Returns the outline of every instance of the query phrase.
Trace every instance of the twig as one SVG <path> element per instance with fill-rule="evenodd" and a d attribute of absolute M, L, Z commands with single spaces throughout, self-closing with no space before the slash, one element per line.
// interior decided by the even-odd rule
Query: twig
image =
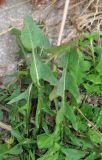
<path fill-rule="evenodd" d="M 1 32 L 0 31 L 0 36 L 1 36 L 11 31 L 14 27 L 11 27 L 7 29 Z"/>
<path fill-rule="evenodd" d="M 8 28 L 1 32 L 0 31 L 0 36 L 1 36 L 11 31 L 13 28 L 22 26 L 22 24 L 18 24 L 18 25 Z"/>
<path fill-rule="evenodd" d="M 95 0 L 90 0 L 88 4 L 81 14 L 82 15 L 86 12 L 84 11 L 88 11 L 87 10 L 94 1 Z"/>
<path fill-rule="evenodd" d="M 90 26 L 87 28 L 91 28 L 92 25 L 95 20 L 98 13 L 98 5 L 100 0 L 97 0 L 96 6 L 96 10 L 94 14 L 93 19 L 91 22 Z"/>
<path fill-rule="evenodd" d="M 70 10 L 78 6 L 86 1 L 87 0 L 82 0 L 84 1 L 81 1 L 75 4 L 70 7 L 69 6 L 69 10 Z"/>
<path fill-rule="evenodd" d="M 98 129 L 95 124 L 88 119 L 82 112 L 78 107 L 77 110 L 82 116 L 94 129 L 102 136 L 102 134 Z"/>
<path fill-rule="evenodd" d="M 12 130 L 11 126 L 6 124 L 2 122 L 0 122 L 0 128 L 4 129 L 8 131 L 11 131 Z"/>
<path fill-rule="evenodd" d="M 68 11 L 69 5 L 70 0 L 66 0 L 63 14 L 63 17 L 60 30 L 57 44 L 59 46 L 61 44 L 61 40 L 62 38 L 64 28 L 67 15 Z"/>

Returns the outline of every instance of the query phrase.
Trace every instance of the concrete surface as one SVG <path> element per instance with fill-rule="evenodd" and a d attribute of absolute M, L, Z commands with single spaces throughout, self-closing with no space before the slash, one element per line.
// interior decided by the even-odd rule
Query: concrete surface
<path fill-rule="evenodd" d="M 16 53 L 18 49 L 16 45 L 15 37 L 8 32 L 6 34 L 0 35 L 0 77 L 1 77 L 6 74 L 8 74 L 15 70 L 16 70 L 16 63 L 17 65 L 16 58 Z M 17 3 L 21 3 L 23 1 L 19 0 L 7 0 L 5 4 L 1 6 L 0 7 L 0 33 L 7 30 L 12 24 L 11 18 L 17 19 L 21 19 L 25 17 L 26 15 L 31 14 L 32 11 L 32 7 L 30 3 L 26 3 L 17 7 Z"/>

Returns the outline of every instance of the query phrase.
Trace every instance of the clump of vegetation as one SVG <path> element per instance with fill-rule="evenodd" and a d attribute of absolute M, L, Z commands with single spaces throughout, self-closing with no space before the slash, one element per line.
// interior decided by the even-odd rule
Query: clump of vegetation
<path fill-rule="evenodd" d="M 1 115 L 5 114 L 8 118 L 8 123 L 11 124 L 12 130 L 7 134 L 5 139 L 3 134 L 0 135 L 1 139 L 0 150 L 0 160 L 10 159 L 31 160 L 83 160 L 81 159 L 92 160 L 102 159 L 102 102 L 101 98 L 102 92 L 102 47 L 97 44 L 98 33 L 91 33 L 93 34 L 84 33 L 80 39 L 74 41 L 69 44 L 64 44 L 60 46 L 51 46 L 47 38 L 43 33 L 38 25 L 33 21 L 31 17 L 26 17 L 24 21 L 24 26 L 23 30 L 13 29 L 12 33 L 16 35 L 17 43 L 20 49 L 19 52 L 20 57 L 23 58 L 23 65 L 18 66 L 18 70 L 16 73 L 17 79 L 11 83 L 6 84 L 4 88 L 0 88 L 0 104 L 10 110 L 3 111 L 3 106 L 0 111 Z M 94 104 L 94 100 L 89 100 L 94 94 L 98 99 L 97 103 Z"/>

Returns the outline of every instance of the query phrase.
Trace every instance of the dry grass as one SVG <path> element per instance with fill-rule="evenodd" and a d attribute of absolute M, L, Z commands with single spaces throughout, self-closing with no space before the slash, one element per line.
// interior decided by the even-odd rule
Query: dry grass
<path fill-rule="evenodd" d="M 70 38 L 70 40 L 79 35 L 83 32 L 87 31 L 90 32 L 95 31 L 99 33 L 101 37 L 102 35 L 102 1 L 100 0 L 91 0 L 89 1 L 85 0 L 84 3 L 80 4 L 77 4 L 77 8 L 78 6 L 81 11 L 81 7 L 82 9 L 84 5 L 85 6 L 83 10 L 80 14 L 76 14 L 72 19 L 69 20 L 71 20 L 71 24 L 73 28 L 73 30 L 71 34 L 67 36 L 65 40 L 62 41 L 65 43 L 69 41 Z"/>

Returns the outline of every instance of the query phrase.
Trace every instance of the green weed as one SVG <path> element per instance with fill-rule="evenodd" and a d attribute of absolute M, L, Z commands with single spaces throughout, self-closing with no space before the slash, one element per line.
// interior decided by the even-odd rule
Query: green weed
<path fill-rule="evenodd" d="M 5 84 L 5 88 L 0 88 L 0 106 L 4 106 L 11 111 L 7 113 L 1 107 L 0 114 L 2 119 L 4 112 L 7 115 L 8 122 L 12 127 L 12 132 L 7 134 L 8 138 L 4 140 L 0 134 L 1 139 L 0 150 L 0 160 L 12 159 L 29 160 L 83 160 L 81 159 L 92 160 L 102 159 L 102 102 L 101 98 L 102 94 L 102 47 L 97 45 L 98 33 L 84 33 L 80 39 L 74 41 L 69 44 L 58 46 L 51 46 L 47 38 L 41 30 L 39 26 L 33 21 L 31 17 L 26 17 L 24 21 L 24 25 L 23 30 L 13 29 L 12 32 L 16 37 L 19 48 L 19 56 L 24 59 L 22 66 L 18 66 L 18 70 L 16 73 L 17 78 L 16 81 L 9 84 Z M 94 105 L 95 98 L 91 99 L 89 104 L 89 99 L 93 94 L 99 100 Z"/>

